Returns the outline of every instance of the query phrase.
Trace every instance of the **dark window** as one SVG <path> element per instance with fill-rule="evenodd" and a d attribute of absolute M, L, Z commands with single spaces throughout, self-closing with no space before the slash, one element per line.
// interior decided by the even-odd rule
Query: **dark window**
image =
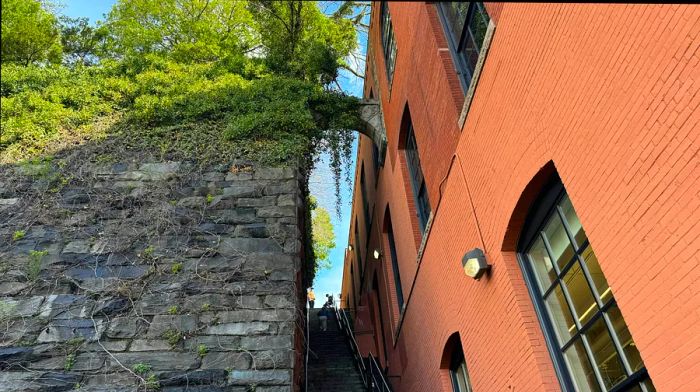
<path fill-rule="evenodd" d="M 405 150 L 406 158 L 413 191 L 420 228 L 421 232 L 424 232 L 431 210 L 425 180 L 421 169 L 419 155 L 413 127 L 409 118 L 408 120 Z"/>
<path fill-rule="evenodd" d="M 370 205 L 369 201 L 367 197 L 366 184 L 364 170 L 364 165 L 362 165 L 361 170 L 360 184 L 362 200 L 363 204 L 363 209 L 366 227 L 367 235 L 369 235 L 371 225 L 370 214 Z"/>
<path fill-rule="evenodd" d="M 391 221 L 389 220 L 387 228 L 387 234 L 390 252 L 391 261 L 392 265 L 397 301 L 399 311 L 403 311 L 404 301 L 402 288 L 396 248 Z"/>
<path fill-rule="evenodd" d="M 571 202 L 558 178 L 545 193 L 541 201 L 530 214 L 521 239 L 520 257 L 525 269 L 527 281 L 541 317 L 553 358 L 565 390 L 608 391 L 654 391 L 653 387 L 639 353 Z"/>
<path fill-rule="evenodd" d="M 375 181 L 375 186 L 376 186 L 378 175 L 380 163 L 379 162 L 379 150 L 376 144 L 377 143 L 372 142 L 372 154 L 373 166 Z"/>
<path fill-rule="evenodd" d="M 450 364 L 450 375 L 453 392 L 471 392 L 472 390 L 466 366 L 466 362 L 461 347 L 455 348 L 453 352 Z"/>
<path fill-rule="evenodd" d="M 355 231 L 354 229 L 355 237 L 355 246 L 354 246 L 356 258 L 358 264 L 358 268 L 360 275 L 360 276 L 362 280 L 363 272 L 363 268 L 360 250 L 359 234 L 357 216 L 355 219 Z"/>
<path fill-rule="evenodd" d="M 448 44 L 453 56 L 463 89 L 466 93 L 475 71 L 479 56 L 490 19 L 482 2 L 438 2 L 438 8 L 446 33 Z"/>
<path fill-rule="evenodd" d="M 383 46 L 387 75 L 390 85 L 393 77 L 397 52 L 397 47 L 390 15 L 387 1 L 383 1 L 381 5 L 381 35 Z"/>

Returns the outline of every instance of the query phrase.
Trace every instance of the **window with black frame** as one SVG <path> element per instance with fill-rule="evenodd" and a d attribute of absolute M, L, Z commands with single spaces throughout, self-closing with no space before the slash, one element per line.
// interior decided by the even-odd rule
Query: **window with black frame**
<path fill-rule="evenodd" d="M 393 229 L 390 218 L 386 229 L 387 235 L 387 239 L 389 244 L 392 267 L 394 278 L 395 288 L 397 299 L 397 303 L 399 311 L 403 311 L 404 302 L 404 298 L 401 283 L 400 272 L 398 262 L 397 253 L 393 231 Z"/>
<path fill-rule="evenodd" d="M 520 255 L 529 285 L 542 320 L 545 333 L 565 391 L 629 391 L 650 392 L 655 391 L 640 355 L 572 204 L 561 183 L 558 179 L 545 193 L 540 203 L 532 212 L 524 229 Z"/>
<path fill-rule="evenodd" d="M 361 169 L 360 183 L 361 193 L 363 205 L 363 210 L 365 221 L 367 233 L 369 233 L 371 224 L 370 217 L 370 204 L 367 195 L 365 176 L 364 169 L 364 164 L 362 164 Z"/>
<path fill-rule="evenodd" d="M 363 267 L 362 263 L 360 247 L 360 243 L 357 216 L 355 219 L 355 226 L 354 230 L 355 238 L 355 247 L 354 245 L 356 259 L 358 266 L 360 277 L 363 277 Z"/>
<path fill-rule="evenodd" d="M 464 355 L 461 348 L 454 350 L 450 366 L 450 375 L 453 392 L 471 392 L 472 390 L 466 366 Z"/>
<path fill-rule="evenodd" d="M 472 78 L 474 74 L 489 23 L 490 18 L 482 2 L 438 2 L 437 4 L 448 42 L 464 92 L 468 90 Z"/>
<path fill-rule="evenodd" d="M 388 1 L 383 1 L 381 4 L 380 21 L 381 19 L 381 34 L 384 56 L 386 67 L 387 77 L 389 81 L 389 84 L 391 84 L 393 77 L 397 52 L 397 47 L 393 28 L 389 11 Z"/>
<path fill-rule="evenodd" d="M 416 140 L 412 124 L 409 118 L 405 146 L 405 154 L 413 191 L 416 208 L 421 232 L 424 232 L 431 212 L 431 209 L 428 197 L 426 183 L 422 172 Z"/>

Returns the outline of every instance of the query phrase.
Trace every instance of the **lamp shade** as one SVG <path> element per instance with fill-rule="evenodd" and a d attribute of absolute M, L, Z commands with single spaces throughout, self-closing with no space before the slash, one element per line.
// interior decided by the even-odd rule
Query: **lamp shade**
<path fill-rule="evenodd" d="M 462 263 L 463 269 L 466 275 L 478 280 L 485 272 L 489 270 L 491 266 L 487 263 L 486 258 L 482 250 L 478 248 L 475 248 L 464 255 L 462 259 Z"/>

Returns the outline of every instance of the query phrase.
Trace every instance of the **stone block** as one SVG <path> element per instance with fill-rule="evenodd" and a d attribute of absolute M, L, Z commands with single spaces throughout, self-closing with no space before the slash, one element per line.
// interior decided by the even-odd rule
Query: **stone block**
<path fill-rule="evenodd" d="M 284 321 L 293 319 L 294 313 L 292 309 L 241 309 L 239 310 L 220 312 L 216 313 L 216 317 L 220 323 L 244 322 L 259 321 Z"/>
<path fill-rule="evenodd" d="M 75 240 L 68 243 L 63 249 L 62 253 L 68 253 L 81 254 L 90 253 L 91 248 L 91 244 L 86 240 Z"/>
<path fill-rule="evenodd" d="M 287 167 L 281 167 L 277 168 L 273 167 L 261 167 L 256 169 L 253 176 L 255 179 L 270 180 L 275 180 L 292 179 L 296 177 L 296 172 L 294 169 Z"/>
<path fill-rule="evenodd" d="M 89 341 L 93 341 L 100 338 L 104 329 L 104 324 L 102 320 L 96 320 L 93 324 L 93 320 L 87 319 L 68 319 L 64 320 L 57 320 L 50 322 L 48 326 L 43 330 L 37 339 L 38 343 L 49 342 L 64 342 L 71 339 L 79 338 L 83 338 Z"/>
<path fill-rule="evenodd" d="M 191 333 L 197 328 L 197 320 L 195 315 L 155 315 L 148 330 L 147 336 L 153 338 L 160 338 L 165 331 L 174 329 L 183 333 Z"/>
<path fill-rule="evenodd" d="M 296 206 L 272 206 L 270 207 L 262 207 L 258 209 L 257 213 L 258 217 L 265 218 L 296 217 Z"/>
<path fill-rule="evenodd" d="M 106 336 L 112 338 L 132 338 L 141 332 L 145 328 L 146 324 L 144 320 L 132 317 L 119 317 L 111 320 L 106 330 Z"/>
<path fill-rule="evenodd" d="M 240 224 L 253 223 L 257 220 L 255 208 L 237 208 L 233 210 L 229 210 L 211 211 L 206 214 L 206 218 L 215 223 L 226 224 Z"/>
<path fill-rule="evenodd" d="M 292 335 L 288 336 L 245 336 L 241 338 L 240 347 L 243 349 L 257 351 L 265 350 L 288 349 L 292 349 Z"/>
<path fill-rule="evenodd" d="M 262 196 L 262 191 L 260 187 L 258 187 L 251 183 L 244 184 L 236 184 L 229 187 L 225 187 L 222 194 L 223 198 L 238 198 L 245 197 L 245 198 Z"/>
<path fill-rule="evenodd" d="M 266 295 L 264 302 L 265 306 L 275 308 L 292 308 L 296 305 L 291 300 L 292 297 L 288 295 Z"/>
<path fill-rule="evenodd" d="M 279 350 L 252 351 L 254 365 L 256 369 L 278 369 L 293 368 L 294 364 L 294 351 L 286 349 Z"/>
<path fill-rule="evenodd" d="M 279 369 L 277 370 L 234 370 L 229 373 L 229 383 L 233 385 L 266 384 L 291 384 L 291 370 L 285 370 Z"/>
<path fill-rule="evenodd" d="M 267 225 L 263 223 L 254 223 L 256 224 L 241 225 L 237 225 L 233 233 L 233 237 L 240 237 L 261 238 L 270 237 L 267 229 Z"/>
<path fill-rule="evenodd" d="M 129 351 L 167 351 L 171 349 L 170 345 L 167 341 L 163 340 L 154 340 L 138 339 L 133 341 L 129 347 Z"/>
<path fill-rule="evenodd" d="M 181 199 L 176 203 L 180 207 L 191 208 L 195 208 L 202 207 L 206 205 L 206 198 L 202 196 L 192 196 L 190 197 L 186 197 Z"/>
<path fill-rule="evenodd" d="M 231 351 L 225 351 L 223 352 L 210 352 L 203 358 L 201 368 L 204 369 L 227 369 L 246 370 L 251 368 L 251 357 L 248 353 Z"/>
<path fill-rule="evenodd" d="M 222 238 L 218 248 L 219 253 L 225 256 L 238 256 L 251 253 L 276 252 L 283 252 L 282 246 L 272 239 L 266 238 L 249 238 L 237 237 L 235 238 Z"/>
<path fill-rule="evenodd" d="M 238 173 L 228 172 L 225 177 L 225 181 L 230 181 L 235 182 L 251 180 L 253 179 L 253 173 L 251 172 L 236 172 Z"/>
<path fill-rule="evenodd" d="M 126 367 L 131 368 L 138 363 L 148 364 L 154 370 L 191 370 L 199 367 L 200 363 L 200 359 L 196 353 L 188 353 L 169 351 L 145 351 L 143 352 L 135 352 L 113 353 L 114 357 Z M 107 362 L 110 369 L 122 369 L 114 359 L 108 358 Z"/>
<path fill-rule="evenodd" d="M 277 205 L 282 207 L 291 206 L 296 207 L 297 205 L 297 196 L 293 194 L 281 194 L 283 195 L 279 195 L 277 201 Z"/>
<path fill-rule="evenodd" d="M 263 197 L 249 198 L 241 198 L 237 199 L 236 204 L 239 207 L 261 207 L 274 206 L 277 202 L 277 196 L 261 196 Z"/>
<path fill-rule="evenodd" d="M 207 389 L 196 389 L 192 386 L 210 385 L 213 384 L 224 384 L 228 375 L 224 369 L 206 369 L 203 364 L 202 367 L 207 370 L 198 370 L 185 373 L 179 372 L 162 372 L 158 375 L 160 387 L 184 385 L 182 392 L 201 392 L 208 391 L 213 392 L 213 390 Z M 218 387 L 214 387 L 218 391 Z M 225 390 L 219 390 L 222 392 Z"/>
<path fill-rule="evenodd" d="M 241 322 L 239 323 L 229 323 L 214 325 L 206 328 L 204 332 L 211 335 L 254 335 L 266 333 L 273 333 L 277 331 L 273 324 L 262 322 Z"/>

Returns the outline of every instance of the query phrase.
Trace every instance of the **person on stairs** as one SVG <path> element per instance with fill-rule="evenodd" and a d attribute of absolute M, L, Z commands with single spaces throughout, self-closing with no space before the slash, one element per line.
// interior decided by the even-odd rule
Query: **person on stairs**
<path fill-rule="evenodd" d="M 329 310 L 327 304 L 324 304 L 322 308 L 319 312 L 318 315 L 320 323 L 320 330 L 322 331 L 326 331 L 327 329 L 327 321 L 330 315 L 330 311 Z"/>
<path fill-rule="evenodd" d="M 315 298 L 315 294 L 313 291 L 313 287 L 310 287 L 307 294 L 307 298 L 309 303 L 309 308 L 313 309 L 314 307 Z"/>

